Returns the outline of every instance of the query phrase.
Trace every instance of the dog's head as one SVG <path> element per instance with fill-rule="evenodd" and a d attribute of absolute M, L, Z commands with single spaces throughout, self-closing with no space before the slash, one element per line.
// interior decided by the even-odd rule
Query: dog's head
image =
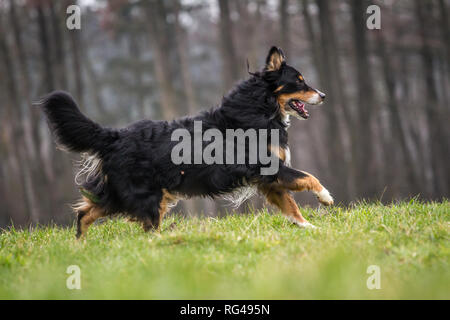
<path fill-rule="evenodd" d="M 281 49 L 276 47 L 272 47 L 269 52 L 266 61 L 266 65 L 263 71 L 263 78 L 270 83 L 270 88 L 276 96 L 282 115 L 290 114 L 300 119 L 309 119 L 309 114 L 305 107 L 305 104 L 314 105 L 320 105 L 325 100 L 325 94 L 316 89 L 312 88 L 306 84 L 304 79 L 300 72 L 286 63 L 285 55 Z"/>

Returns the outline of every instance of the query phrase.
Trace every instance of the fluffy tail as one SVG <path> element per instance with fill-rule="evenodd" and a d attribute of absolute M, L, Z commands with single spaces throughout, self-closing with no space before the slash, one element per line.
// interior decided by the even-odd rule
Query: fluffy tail
<path fill-rule="evenodd" d="M 86 117 L 80 111 L 76 103 L 68 93 L 60 91 L 55 91 L 46 96 L 39 104 L 42 108 L 45 114 L 50 129 L 58 144 L 71 151 L 78 152 L 85 152 L 93 154 L 100 153 L 106 146 L 114 141 L 117 137 L 117 133 L 110 129 L 104 128 Z"/>

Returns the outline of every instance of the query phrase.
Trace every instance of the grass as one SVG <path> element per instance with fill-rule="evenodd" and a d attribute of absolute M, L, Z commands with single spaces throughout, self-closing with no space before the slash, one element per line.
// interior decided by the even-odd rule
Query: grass
<path fill-rule="evenodd" d="M 0 233 L 0 299 L 253 299 L 450 299 L 449 238 L 450 202 L 424 203 L 413 200 L 388 206 L 361 203 L 348 208 L 302 209 L 304 215 L 321 229 L 307 230 L 296 228 L 281 216 L 263 211 L 246 215 L 230 215 L 224 218 L 184 218 L 174 215 L 168 216 L 164 222 L 161 233 L 145 234 L 140 226 L 120 219 L 110 220 L 90 228 L 87 241 L 78 242 L 74 239 L 75 229 L 53 226 L 36 228 L 31 231 L 10 229 Z M 66 270 L 69 265 L 78 265 L 81 270 L 81 290 L 68 290 L 66 286 Z M 369 265 L 378 265 L 381 271 L 381 290 L 368 290 L 366 283 L 369 276 L 366 272 Z M 167 226 L 176 221 L 177 226 L 170 231 Z"/>

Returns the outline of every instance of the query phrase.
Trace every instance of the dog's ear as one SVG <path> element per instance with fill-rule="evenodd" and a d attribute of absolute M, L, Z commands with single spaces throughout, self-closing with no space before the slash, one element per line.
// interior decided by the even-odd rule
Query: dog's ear
<path fill-rule="evenodd" d="M 265 70 L 268 71 L 275 71 L 280 69 L 285 62 L 285 56 L 283 52 L 280 48 L 273 46 L 270 50 L 266 59 L 266 65 Z"/>

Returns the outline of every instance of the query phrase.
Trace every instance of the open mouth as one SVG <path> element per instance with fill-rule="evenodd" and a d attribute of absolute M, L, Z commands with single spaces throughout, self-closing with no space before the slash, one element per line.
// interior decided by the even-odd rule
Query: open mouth
<path fill-rule="evenodd" d="M 299 114 L 302 118 L 307 119 L 309 118 L 309 114 L 305 107 L 305 104 L 300 101 L 301 100 L 291 99 L 288 104 L 291 108 Z"/>

